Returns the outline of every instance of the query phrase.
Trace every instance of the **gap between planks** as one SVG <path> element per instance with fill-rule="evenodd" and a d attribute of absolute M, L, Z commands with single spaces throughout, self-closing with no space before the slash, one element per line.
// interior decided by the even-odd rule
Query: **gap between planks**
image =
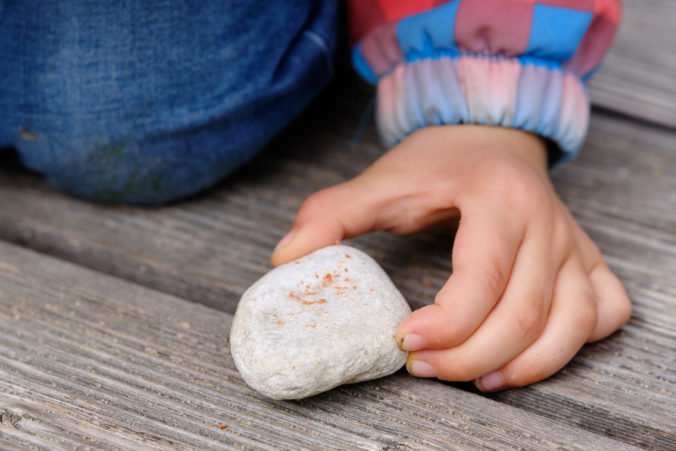
<path fill-rule="evenodd" d="M 269 269 L 269 251 L 288 226 L 300 201 L 312 191 L 355 174 L 380 152 L 367 135 L 364 142 L 347 146 L 349 126 L 305 135 L 315 119 L 309 116 L 238 176 L 200 199 L 161 209 L 107 208 L 67 198 L 22 175 L 0 174 L 0 196 L 6 205 L 0 212 L 0 237 L 188 299 L 233 312 L 241 292 Z M 552 418 L 563 423 L 614 436 L 634 445 L 659 447 L 673 442 L 673 398 L 676 384 L 675 331 L 676 282 L 673 278 L 676 250 L 676 181 L 666 169 L 674 163 L 674 133 L 596 114 L 587 148 L 579 160 L 554 175 L 555 183 L 572 210 L 606 254 L 610 263 L 625 283 L 635 303 L 635 315 L 624 331 L 597 345 L 587 347 L 558 378 L 494 398 Z M 450 271 L 450 234 L 425 234 L 409 239 L 378 234 L 361 238 L 356 243 L 379 260 L 414 307 L 430 302 Z"/>
<path fill-rule="evenodd" d="M 629 445 L 495 402 L 488 398 L 430 381 L 416 380 L 401 373 L 378 381 L 348 386 L 299 402 L 268 401 L 258 396 L 242 382 L 230 358 L 226 338 L 232 316 L 10 245 L 0 245 L 0 411 L 15 418 L 0 424 L 0 443 L 40 448 L 62 448 L 135 449 L 139 446 L 158 449 L 279 448 L 309 449 L 326 448 L 358 449 L 469 448 L 489 447 L 508 448 L 630 449 Z"/>

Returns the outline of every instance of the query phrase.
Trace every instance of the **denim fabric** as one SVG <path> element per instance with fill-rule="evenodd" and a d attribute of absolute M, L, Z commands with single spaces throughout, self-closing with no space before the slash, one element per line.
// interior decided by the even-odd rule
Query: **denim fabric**
<path fill-rule="evenodd" d="M 0 146 L 15 147 L 24 165 L 45 175 L 50 183 L 76 195 L 107 202 L 157 204 L 185 197 L 208 187 L 247 161 L 306 105 L 331 76 L 337 11 L 336 0 L 268 0 L 224 1 L 172 0 L 155 1 L 67 0 L 0 0 Z"/>

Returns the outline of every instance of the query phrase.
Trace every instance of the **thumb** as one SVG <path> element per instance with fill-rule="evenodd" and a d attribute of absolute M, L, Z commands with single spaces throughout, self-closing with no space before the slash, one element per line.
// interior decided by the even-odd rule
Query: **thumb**
<path fill-rule="evenodd" d="M 325 246 L 331 245 L 345 238 L 349 238 L 373 231 L 376 227 L 378 212 L 383 201 L 382 196 L 374 189 L 370 189 L 361 182 L 357 178 L 341 184 L 319 191 L 307 198 L 300 208 L 291 230 L 279 243 L 273 253 L 271 260 L 275 266 L 294 260 Z"/>

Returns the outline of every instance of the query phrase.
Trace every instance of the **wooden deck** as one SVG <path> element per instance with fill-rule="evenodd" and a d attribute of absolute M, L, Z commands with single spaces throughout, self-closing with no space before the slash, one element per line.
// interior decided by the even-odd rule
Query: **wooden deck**
<path fill-rule="evenodd" d="M 402 449 L 459 448 L 676 449 L 676 82 L 675 30 L 676 4 L 673 0 L 625 0 L 625 27 L 591 90 L 595 105 L 587 146 L 577 161 L 553 175 L 558 190 L 624 282 L 634 302 L 634 317 L 626 327 L 605 341 L 586 347 L 560 374 L 535 386 L 484 396 L 468 385 L 410 378 L 404 371 L 380 380 L 340 388 L 301 402 L 272 402 L 260 397 L 243 383 L 229 355 L 227 338 L 231 319 L 242 291 L 268 270 L 270 249 L 287 229 L 300 202 L 313 191 L 357 174 L 382 152 L 372 124 L 358 127 L 370 94 L 350 75 L 342 75 L 317 103 L 256 160 L 220 186 L 192 200 L 157 210 L 102 206 L 75 200 L 50 189 L 38 178 L 11 167 L 0 169 L 0 449 L 32 448 L 171 449 L 263 448 Z M 377 233 L 353 241 L 380 261 L 414 308 L 430 302 L 450 271 L 450 236 L 438 233 L 402 238 Z"/>

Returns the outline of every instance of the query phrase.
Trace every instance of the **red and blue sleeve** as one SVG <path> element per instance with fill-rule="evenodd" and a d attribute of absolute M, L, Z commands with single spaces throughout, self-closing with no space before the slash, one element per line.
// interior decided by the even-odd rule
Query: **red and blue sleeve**
<path fill-rule="evenodd" d="M 621 18 L 620 0 L 350 0 L 351 35 L 353 42 L 352 58 L 355 68 L 365 80 L 378 86 L 377 121 L 383 142 L 391 146 L 419 127 L 446 124 L 484 124 L 517 128 L 538 134 L 557 144 L 560 151 L 558 163 L 572 159 L 580 149 L 588 126 L 590 108 L 586 85 L 610 47 Z"/>

